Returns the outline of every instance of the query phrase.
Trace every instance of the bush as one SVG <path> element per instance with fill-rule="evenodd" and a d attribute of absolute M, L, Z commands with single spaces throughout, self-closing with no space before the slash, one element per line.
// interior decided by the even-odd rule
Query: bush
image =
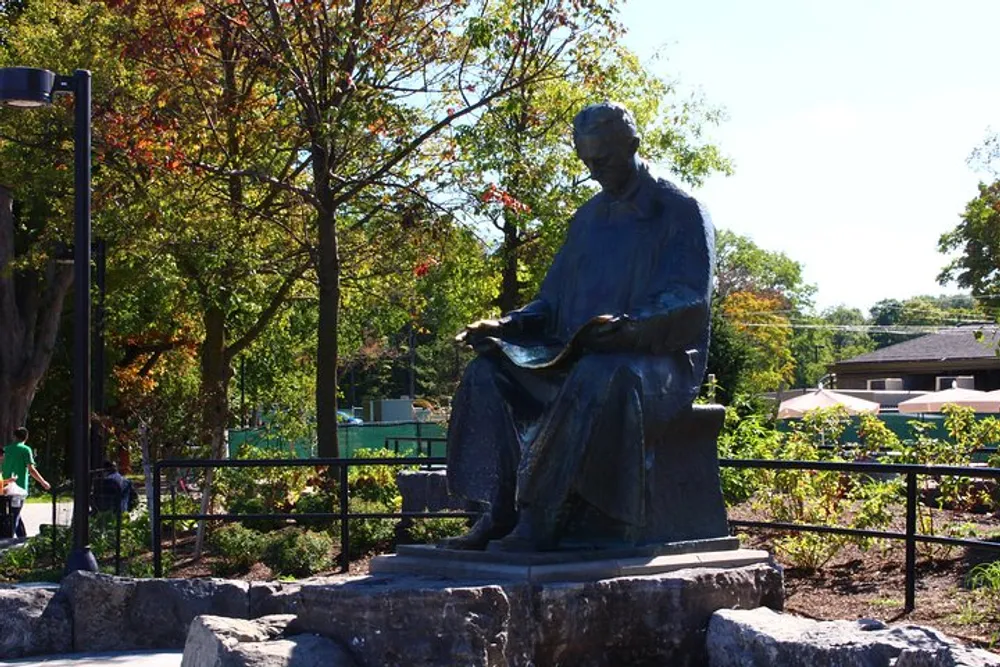
<path fill-rule="evenodd" d="M 414 543 L 423 544 L 431 544 L 436 543 L 446 538 L 459 536 L 465 534 L 468 530 L 468 518 L 427 518 L 425 519 L 414 519 L 412 524 L 408 531 L 408 535 Z"/>
<path fill-rule="evenodd" d="M 350 498 L 358 498 L 375 503 L 381 503 L 387 506 L 395 506 L 401 503 L 398 487 L 396 483 L 396 476 L 401 470 L 418 468 L 415 466 L 386 465 L 372 465 L 368 466 L 351 466 L 348 471 L 348 486 Z M 358 449 L 353 453 L 353 458 L 400 458 L 406 456 L 387 449 Z"/>
<path fill-rule="evenodd" d="M 212 567 L 216 574 L 223 575 L 229 575 L 249 570 L 254 564 L 262 560 L 267 544 L 267 540 L 265 536 L 257 531 L 248 528 L 238 523 L 226 525 L 213 532 L 208 540 L 213 553 L 222 559 Z"/>
<path fill-rule="evenodd" d="M 381 553 L 391 550 L 395 542 L 396 519 L 350 519 L 349 524 L 350 547 L 349 558 L 356 558 L 371 553 Z M 352 513 L 381 513 L 398 512 L 401 508 L 401 499 L 398 504 L 387 506 L 381 503 L 359 498 L 350 498 L 349 510 Z"/>
<path fill-rule="evenodd" d="M 302 494 L 295 503 L 295 513 L 310 513 L 333 512 L 338 511 L 337 499 L 335 495 L 324 491 Z M 315 530 L 334 531 L 340 523 L 334 519 L 305 519 L 295 518 L 296 522 L 299 526 Z"/>
<path fill-rule="evenodd" d="M 306 467 L 249 467 L 245 468 L 223 468 L 216 473 L 214 490 L 223 498 L 223 503 L 230 513 L 285 513 L 291 511 L 296 501 L 303 492 L 313 471 Z M 293 458 L 292 453 L 244 445 L 238 455 L 238 459 L 279 458 Z M 248 527 L 264 530 L 273 530 L 286 524 L 280 520 L 251 520 L 242 522 Z"/>
<path fill-rule="evenodd" d="M 333 563 L 332 558 L 333 540 L 325 533 L 308 531 L 295 527 L 289 527 L 271 534 L 267 539 L 267 544 L 263 556 L 263 561 L 277 575 L 305 577 L 330 569 Z"/>

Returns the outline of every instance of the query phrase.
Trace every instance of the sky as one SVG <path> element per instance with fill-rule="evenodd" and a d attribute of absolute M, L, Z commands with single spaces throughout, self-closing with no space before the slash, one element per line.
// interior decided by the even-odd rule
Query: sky
<path fill-rule="evenodd" d="M 630 32 L 626 42 L 658 75 L 677 82 L 681 90 L 724 108 L 729 118 L 707 134 L 735 163 L 734 176 L 714 176 L 692 193 L 709 209 L 715 225 L 749 237 L 762 248 L 783 252 L 804 266 L 805 279 L 818 287 L 814 303 L 819 310 L 841 304 L 866 310 L 880 299 L 961 292 L 956 286 L 941 287 L 935 278 L 949 259 L 937 250 L 939 235 L 954 228 L 966 203 L 977 195 L 977 182 L 988 177 L 967 165 L 967 158 L 992 128 L 1000 132 L 1000 61 L 996 54 L 995 29 L 1000 23 L 1000 0 L 987 0 L 625 0 L 620 17 Z"/>

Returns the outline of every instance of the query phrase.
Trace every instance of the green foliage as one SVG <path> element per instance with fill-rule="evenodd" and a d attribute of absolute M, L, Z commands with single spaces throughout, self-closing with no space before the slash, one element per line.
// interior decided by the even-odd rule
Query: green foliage
<path fill-rule="evenodd" d="M 329 570 L 332 566 L 332 558 L 333 540 L 326 533 L 309 531 L 294 527 L 288 527 L 267 536 L 267 542 L 263 555 L 263 561 L 278 576 L 307 577 L 317 573 Z"/>
<path fill-rule="evenodd" d="M 276 467 L 263 467 L 225 468 L 217 471 L 215 488 L 229 512 L 238 514 L 253 513 L 289 513 L 304 490 L 313 472 L 307 467 Z M 282 452 L 245 445 L 237 455 L 238 459 L 283 458 L 293 459 L 291 452 Z M 281 520 L 246 520 L 245 526 L 271 530 L 283 524 Z"/>
<path fill-rule="evenodd" d="M 324 490 L 314 490 L 314 491 L 302 494 L 295 503 L 295 513 L 318 513 L 339 511 L 338 502 L 336 493 L 332 493 Z M 335 531 L 340 523 L 333 519 L 309 519 L 295 518 L 297 525 L 313 530 Z"/>
<path fill-rule="evenodd" d="M 213 554 L 222 559 L 214 563 L 215 573 L 221 576 L 233 575 L 247 571 L 252 566 L 263 559 L 264 553 L 268 545 L 266 536 L 255 530 L 245 527 L 238 523 L 224 525 L 211 533 L 209 542 Z"/>
<path fill-rule="evenodd" d="M 389 519 L 367 518 L 368 519 L 349 519 L 350 550 L 348 555 L 353 559 L 371 553 L 379 553 L 391 550 L 395 541 L 396 519 Z M 401 498 L 397 497 L 398 502 L 388 504 L 359 497 L 350 499 L 349 508 L 350 513 L 386 513 L 397 512 L 401 510 Z"/>
<path fill-rule="evenodd" d="M 403 470 L 414 470 L 418 466 L 388 465 L 368 465 L 364 466 L 350 466 L 348 473 L 348 485 L 350 498 L 356 498 L 373 503 L 380 503 L 386 506 L 394 506 L 401 505 L 401 499 L 396 481 L 396 475 Z M 390 449 L 357 449 L 353 454 L 353 458 L 405 458 L 405 454 L 396 454 Z"/>
<path fill-rule="evenodd" d="M 468 520 L 461 518 L 429 518 L 425 519 L 414 519 L 412 524 L 408 531 L 408 536 L 413 542 L 421 544 L 434 544 L 446 538 L 459 536 L 465 534 L 468 530 Z"/>

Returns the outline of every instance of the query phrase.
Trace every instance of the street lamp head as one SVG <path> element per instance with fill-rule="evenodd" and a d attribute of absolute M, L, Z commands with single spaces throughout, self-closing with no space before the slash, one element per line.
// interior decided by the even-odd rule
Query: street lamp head
<path fill-rule="evenodd" d="M 52 103 L 53 92 L 56 85 L 56 76 L 53 72 L 43 69 L 23 67 L 0 68 L 0 105 L 5 105 L 24 108 L 34 108 L 48 105 Z"/>

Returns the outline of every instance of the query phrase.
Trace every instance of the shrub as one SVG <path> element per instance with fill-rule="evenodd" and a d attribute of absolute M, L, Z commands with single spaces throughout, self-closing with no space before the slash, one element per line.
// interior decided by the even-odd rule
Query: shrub
<path fill-rule="evenodd" d="M 349 557 L 354 558 L 371 553 L 380 553 L 391 550 L 395 541 L 396 519 L 350 519 L 349 524 L 350 547 Z M 349 509 L 351 513 L 381 513 L 398 512 L 401 508 L 401 500 L 396 505 L 389 505 L 360 498 L 350 498 Z"/>
<path fill-rule="evenodd" d="M 228 575 L 247 571 L 256 563 L 262 559 L 267 543 L 266 537 L 258 531 L 250 529 L 238 523 L 223 526 L 211 534 L 209 541 L 213 553 L 221 558 L 213 567 L 216 573 L 222 575 Z"/>
<path fill-rule="evenodd" d="M 407 531 L 408 535 L 413 542 L 421 544 L 432 544 L 440 541 L 445 538 L 463 535 L 468 531 L 468 520 L 464 518 L 428 518 L 424 519 L 414 519 L 412 525 Z"/>
<path fill-rule="evenodd" d="M 353 498 L 360 498 L 367 501 L 393 506 L 400 503 L 398 487 L 396 483 L 396 476 L 401 470 L 418 468 L 415 466 L 387 465 L 370 465 L 368 466 L 351 466 L 348 471 L 348 481 L 349 495 Z M 406 456 L 402 454 L 397 455 L 392 450 L 384 449 L 358 449 L 353 453 L 353 458 L 400 458 Z"/>
<path fill-rule="evenodd" d="M 325 491 L 320 491 L 302 494 L 295 503 L 295 513 L 308 513 L 337 512 L 338 508 L 336 495 Z M 300 526 L 314 530 L 332 531 L 336 529 L 340 522 L 334 519 L 304 519 L 296 517 L 295 521 Z"/>
<path fill-rule="evenodd" d="M 275 574 L 298 577 L 306 577 L 332 568 L 332 558 L 333 540 L 325 533 L 308 531 L 295 527 L 289 527 L 271 534 L 267 539 L 267 544 L 263 556 L 263 562 L 270 567 Z"/>
<path fill-rule="evenodd" d="M 230 513 L 286 513 L 293 508 L 298 497 L 302 494 L 313 471 L 305 467 L 250 467 L 246 468 L 225 468 L 217 471 L 214 489 L 223 498 L 223 503 Z M 277 458 L 293 458 L 292 453 L 244 445 L 238 455 L 238 459 Z M 275 529 L 285 524 L 281 520 L 263 521 L 244 521 L 245 526 L 266 530 Z"/>

